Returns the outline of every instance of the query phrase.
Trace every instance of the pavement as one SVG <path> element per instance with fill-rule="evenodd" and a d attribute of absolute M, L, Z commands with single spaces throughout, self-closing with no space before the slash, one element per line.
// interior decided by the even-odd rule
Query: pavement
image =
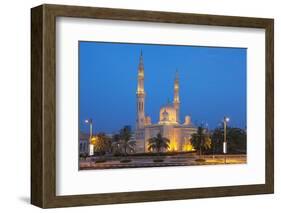
<path fill-rule="evenodd" d="M 167 156 L 138 156 L 116 157 L 92 157 L 85 160 L 80 160 L 80 170 L 103 169 L 131 168 L 150 167 L 157 167 L 180 166 L 186 166 L 207 165 L 232 164 L 243 164 L 247 163 L 247 156 L 239 154 L 240 155 L 207 155 L 201 156 L 201 159 L 205 159 L 203 161 L 199 160 L 199 156 L 193 153 L 186 153 L 182 154 Z M 106 162 L 96 162 L 102 159 L 106 159 Z M 130 162 L 120 162 L 120 160 L 130 160 Z M 158 159 L 164 160 L 161 162 L 154 162 L 154 160 L 160 160 Z"/>

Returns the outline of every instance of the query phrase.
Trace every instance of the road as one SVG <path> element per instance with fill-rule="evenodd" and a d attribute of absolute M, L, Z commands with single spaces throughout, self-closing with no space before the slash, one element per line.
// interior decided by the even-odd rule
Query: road
<path fill-rule="evenodd" d="M 135 156 L 121 157 L 99 158 L 99 160 L 103 159 L 107 161 L 103 162 L 97 162 L 97 157 L 89 158 L 86 160 L 80 160 L 80 170 L 99 169 L 106 169 L 127 168 L 150 167 L 156 167 L 179 166 L 185 166 L 208 165 L 231 164 L 243 164 L 247 163 L 247 159 L 246 155 L 207 155 L 200 157 L 205 160 L 199 160 L 199 156 L 191 153 L 181 154 L 169 156 Z M 130 162 L 120 162 L 120 160 L 130 160 Z M 162 162 L 154 162 L 154 160 L 162 160 Z"/>

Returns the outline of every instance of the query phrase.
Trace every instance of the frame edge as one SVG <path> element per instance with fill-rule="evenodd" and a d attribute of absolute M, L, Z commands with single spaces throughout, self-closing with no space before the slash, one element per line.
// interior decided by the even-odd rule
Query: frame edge
<path fill-rule="evenodd" d="M 265 167 L 266 173 L 266 184 L 268 193 L 274 193 L 274 19 L 270 19 L 267 23 L 265 35 L 266 43 L 266 59 L 265 57 L 266 65 L 266 72 L 265 70 L 266 80 L 266 118 L 265 122 L 266 124 L 266 135 L 265 139 L 266 145 L 266 169 Z"/>
<path fill-rule="evenodd" d="M 44 198 L 43 191 L 44 193 L 43 182 L 43 171 L 42 162 L 43 152 L 42 145 L 43 147 L 42 132 L 42 111 L 43 113 L 42 104 L 42 93 L 43 89 L 42 84 L 43 60 L 43 7 L 42 5 L 31 9 L 31 204 L 39 207 L 43 207 Z"/>

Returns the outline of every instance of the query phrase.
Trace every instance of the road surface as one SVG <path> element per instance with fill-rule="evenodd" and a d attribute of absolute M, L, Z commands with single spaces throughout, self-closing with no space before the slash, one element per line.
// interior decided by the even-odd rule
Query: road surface
<path fill-rule="evenodd" d="M 208 165 L 231 164 L 243 164 L 247 163 L 247 159 L 246 155 L 206 155 L 201 157 L 202 160 L 199 159 L 199 156 L 193 153 L 188 153 L 186 154 L 181 154 L 169 156 L 138 156 L 116 157 L 101 157 L 97 158 L 97 157 L 88 158 L 85 160 L 80 160 L 80 170 L 99 169 L 104 169 L 127 168 L 150 167 L 156 167 L 179 166 L 185 166 Z M 127 160 L 130 162 L 119 162 L 123 160 Z M 103 162 L 98 160 L 106 160 Z"/>

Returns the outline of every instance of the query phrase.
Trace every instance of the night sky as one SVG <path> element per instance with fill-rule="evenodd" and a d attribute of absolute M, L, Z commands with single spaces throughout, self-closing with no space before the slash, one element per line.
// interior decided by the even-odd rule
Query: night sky
<path fill-rule="evenodd" d="M 83 121 L 88 118 L 93 118 L 94 133 L 100 132 L 111 133 L 116 132 L 125 125 L 130 125 L 135 129 L 136 108 L 137 70 L 141 49 L 143 53 L 145 78 L 144 83 L 146 95 L 145 111 L 152 119 L 152 123 L 158 122 L 160 107 L 173 100 L 173 85 L 176 69 L 179 73 L 180 93 L 180 118 L 183 123 L 185 115 L 190 115 L 194 124 L 199 125 L 203 123 L 208 125 L 211 129 L 216 128 L 225 116 L 230 117 L 230 126 L 244 128 L 246 124 L 246 66 L 247 48 L 224 48 L 189 46 L 137 44 L 91 42 L 79 41 L 79 125 L 81 131 L 88 131 L 89 127 Z"/>

